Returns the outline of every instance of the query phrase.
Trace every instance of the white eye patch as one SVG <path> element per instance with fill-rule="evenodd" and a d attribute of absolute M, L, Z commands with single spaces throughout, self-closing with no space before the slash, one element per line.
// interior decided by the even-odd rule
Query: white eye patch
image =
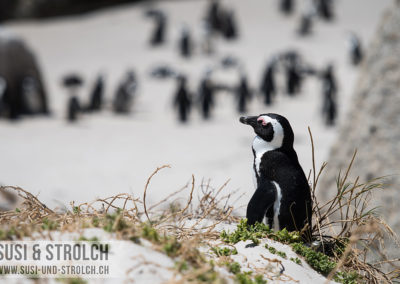
<path fill-rule="evenodd" d="M 281 147 L 283 143 L 284 133 L 283 127 L 282 126 L 277 120 L 265 115 L 258 117 L 257 121 L 262 121 L 262 125 L 266 125 L 270 122 L 273 128 L 274 134 L 272 141 L 268 142 L 270 148 L 276 149 Z"/>
<path fill-rule="evenodd" d="M 254 164 L 255 162 L 255 169 L 256 171 L 255 176 L 259 175 L 260 165 L 262 156 L 268 151 L 272 151 L 281 147 L 282 147 L 284 135 L 283 127 L 281 125 L 277 120 L 272 118 L 268 116 L 260 116 L 256 121 L 262 121 L 263 126 L 265 122 L 265 126 L 266 124 L 271 123 L 274 132 L 273 139 L 269 142 L 266 141 L 258 136 L 254 138 L 252 147 L 254 151 L 255 157 Z"/>

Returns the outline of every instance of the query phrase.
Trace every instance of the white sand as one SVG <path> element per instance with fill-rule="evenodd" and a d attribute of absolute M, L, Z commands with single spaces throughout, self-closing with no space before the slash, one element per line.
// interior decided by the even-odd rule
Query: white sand
<path fill-rule="evenodd" d="M 247 194 L 238 205 L 245 204 L 253 191 L 251 166 L 252 162 L 251 143 L 254 136 L 250 128 L 240 124 L 232 99 L 227 95 L 218 96 L 214 119 L 210 122 L 203 122 L 197 112 L 193 113 L 189 125 L 179 125 L 171 106 L 175 84 L 171 81 L 161 82 L 148 78 L 150 67 L 160 62 L 167 62 L 190 74 L 191 89 L 197 88 L 198 80 L 204 68 L 226 53 L 236 55 L 244 62 L 252 86 L 257 87 L 267 59 L 272 55 L 291 47 L 299 49 L 307 61 L 321 68 L 328 62 L 334 62 L 339 85 L 340 118 L 346 110 L 359 70 L 349 65 L 346 44 L 346 32 L 352 30 L 357 32 L 365 43 L 370 41 L 383 10 L 391 1 L 361 0 L 337 1 L 336 20 L 332 23 L 318 22 L 313 36 L 302 40 L 294 33 L 300 16 L 285 17 L 277 12 L 276 1 L 253 0 L 249 1 L 229 1 L 235 9 L 239 24 L 240 39 L 232 44 L 218 40 L 216 56 L 209 58 L 197 51 L 196 56 L 189 60 L 180 59 L 176 50 L 176 41 L 180 23 L 187 22 L 199 41 L 199 23 L 206 9 L 206 1 L 164 1 L 159 5 L 170 15 L 168 44 L 154 50 L 147 45 L 152 24 L 143 15 L 143 5 L 129 5 L 80 17 L 68 17 L 40 22 L 32 21 L 7 24 L 10 29 L 23 37 L 36 52 L 42 65 L 54 117 L 29 119 L 14 123 L 0 120 L 0 183 L 20 186 L 38 195 L 42 201 L 50 205 L 65 204 L 72 200 L 82 202 L 123 192 L 141 195 L 147 178 L 158 165 L 171 164 L 173 168 L 162 171 L 153 181 L 147 197 L 152 201 L 158 200 L 185 184 L 194 173 L 198 185 L 202 178 L 209 179 L 217 186 L 230 179 L 229 190 L 237 189 Z M 116 117 L 108 110 L 92 116 L 86 116 L 76 125 L 68 125 L 64 119 L 66 92 L 60 86 L 60 79 L 69 71 L 78 71 L 88 80 L 81 94 L 85 101 L 96 75 L 103 70 L 107 75 L 107 97 L 110 102 L 118 81 L 128 67 L 138 71 L 140 87 L 133 113 L 130 117 Z M 311 78 L 305 84 L 301 95 L 293 99 L 280 94 L 277 103 L 271 107 L 264 107 L 260 100 L 252 103 L 248 114 L 275 112 L 286 115 L 295 131 L 295 147 L 306 174 L 311 167 L 311 151 L 307 129 L 309 125 L 314 133 L 318 165 L 325 160 L 337 129 L 326 129 L 320 117 L 321 86 L 317 80 Z"/>

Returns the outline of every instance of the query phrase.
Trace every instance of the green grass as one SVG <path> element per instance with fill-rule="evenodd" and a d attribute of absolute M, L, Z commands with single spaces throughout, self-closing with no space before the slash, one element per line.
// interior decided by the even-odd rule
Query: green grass
<path fill-rule="evenodd" d="M 291 257 L 290 260 L 295 263 L 299 265 L 303 264 L 302 263 L 301 260 L 297 257 L 295 258 Z"/>
<path fill-rule="evenodd" d="M 285 229 L 278 231 L 274 231 L 270 229 L 268 225 L 261 223 L 257 223 L 251 226 L 247 224 L 247 219 L 242 219 L 238 225 L 235 231 L 231 233 L 224 231 L 220 234 L 221 239 L 226 243 L 235 244 L 241 241 L 252 240 L 254 244 L 259 244 L 259 239 L 267 238 L 287 244 L 293 243 L 302 241 L 298 232 L 289 232 Z"/>
<path fill-rule="evenodd" d="M 241 284 L 264 284 L 268 282 L 262 278 L 264 277 L 261 275 L 257 275 L 253 277 L 251 272 L 245 272 L 241 273 L 237 273 L 236 275 L 235 282 Z"/>
<path fill-rule="evenodd" d="M 212 247 L 211 249 L 218 257 L 225 256 L 236 255 L 238 253 L 236 249 L 236 248 L 231 249 L 227 247 L 222 247 L 224 248 L 218 247 Z"/>
<path fill-rule="evenodd" d="M 336 267 L 336 262 L 332 261 L 328 256 L 320 252 L 317 252 L 301 243 L 294 243 L 296 244 L 292 244 L 292 247 L 293 251 L 300 255 L 304 257 L 307 263 L 315 270 L 326 276 L 327 275 Z"/>
<path fill-rule="evenodd" d="M 49 220 L 46 216 L 44 219 L 43 217 L 42 224 L 42 229 L 45 230 L 55 230 L 59 227 L 59 223 L 50 219 Z"/>
<path fill-rule="evenodd" d="M 337 282 L 347 284 L 355 284 L 359 283 L 362 278 L 357 272 L 337 272 L 334 277 L 333 279 Z"/>
<path fill-rule="evenodd" d="M 285 229 L 278 231 L 273 231 L 266 224 L 257 223 L 253 226 L 249 226 L 246 219 L 242 219 L 234 232 L 229 232 L 223 231 L 220 236 L 224 242 L 232 244 L 242 241 L 252 240 L 254 244 L 259 244 L 261 239 L 268 238 L 291 246 L 294 252 L 303 257 L 308 264 L 316 271 L 326 276 L 336 267 L 337 263 L 333 258 L 321 252 L 313 250 L 313 249 L 305 245 L 298 232 L 289 232 Z M 335 273 L 334 277 L 335 281 L 342 283 L 351 284 L 355 283 L 362 278 L 357 272 L 342 272 L 340 271 Z M 337 257 L 342 255 L 348 242 L 345 238 L 334 242 L 334 253 Z M 279 251 L 275 248 L 265 243 L 265 248 L 269 250 L 272 254 L 276 254 L 283 258 L 287 259 L 287 256 L 285 252 Z M 243 273 L 239 275 L 239 283 L 255 283 L 253 282 L 249 282 L 248 275 Z M 298 257 L 294 258 L 293 257 L 289 259 L 297 264 L 301 265 L 301 261 Z"/>

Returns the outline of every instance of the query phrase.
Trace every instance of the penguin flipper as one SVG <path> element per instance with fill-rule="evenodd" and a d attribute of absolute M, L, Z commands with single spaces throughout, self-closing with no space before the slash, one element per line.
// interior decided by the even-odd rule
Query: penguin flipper
<path fill-rule="evenodd" d="M 265 217 L 266 213 L 269 208 L 273 207 L 275 198 L 275 188 L 273 183 L 269 181 L 266 181 L 258 186 L 249 203 L 247 207 L 247 211 L 246 216 L 249 225 L 253 225 L 257 222 L 261 223 Z"/>

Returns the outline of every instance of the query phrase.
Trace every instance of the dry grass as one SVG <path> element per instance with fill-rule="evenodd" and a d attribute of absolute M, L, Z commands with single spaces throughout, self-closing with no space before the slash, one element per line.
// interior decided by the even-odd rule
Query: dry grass
<path fill-rule="evenodd" d="M 390 259 L 385 252 L 385 240 L 389 240 L 400 250 L 398 238 L 394 232 L 386 222 L 369 205 L 373 192 L 384 188 L 383 177 L 373 179 L 366 182 L 360 182 L 358 176 L 353 183 L 348 180 L 357 152 L 355 151 L 347 168 L 343 175 L 340 171 L 337 180 L 335 196 L 326 202 L 322 203 L 317 199 L 318 182 L 327 164 L 323 163 L 318 172 L 316 171 L 314 151 L 314 143 L 311 131 L 309 130 L 312 147 L 312 156 L 313 168 L 308 179 L 312 176 L 311 189 L 313 204 L 313 212 L 314 224 L 312 230 L 314 240 L 321 242 L 321 250 L 327 254 L 331 254 L 337 260 L 338 264 L 334 270 L 329 274 L 328 279 L 332 279 L 336 272 L 341 269 L 355 271 L 366 279 L 370 283 L 390 283 L 399 276 L 400 259 Z"/>
<path fill-rule="evenodd" d="M 155 250 L 161 251 L 173 257 L 177 257 L 187 264 L 188 270 L 175 272 L 182 278 L 171 279 L 172 283 L 200 279 L 209 279 L 216 283 L 220 281 L 219 276 L 204 255 L 197 248 L 219 238 L 219 233 L 214 229 L 217 225 L 223 222 L 227 223 L 239 221 L 239 218 L 232 215 L 231 198 L 237 193 L 233 192 L 226 193 L 227 182 L 218 188 L 212 187 L 209 183 L 201 182 L 198 186 L 193 175 L 191 181 L 179 190 L 169 195 L 157 203 L 150 206 L 146 203 L 146 196 L 150 188 L 151 179 L 161 170 L 170 166 L 166 165 L 156 169 L 147 180 L 142 199 L 125 193 L 77 205 L 72 202 L 70 210 L 58 211 L 49 209 L 33 195 L 21 188 L 12 186 L 0 187 L 0 191 L 6 194 L 14 194 L 21 200 L 19 207 L 14 210 L 0 212 L 0 239 L 16 240 L 25 237 L 36 239 L 51 238 L 50 230 L 55 230 L 63 232 L 83 232 L 84 228 L 98 227 L 113 233 L 116 239 L 137 241 L 143 238 L 151 241 Z M 188 197 L 186 201 L 180 202 L 179 194 L 185 191 L 187 192 Z"/>

